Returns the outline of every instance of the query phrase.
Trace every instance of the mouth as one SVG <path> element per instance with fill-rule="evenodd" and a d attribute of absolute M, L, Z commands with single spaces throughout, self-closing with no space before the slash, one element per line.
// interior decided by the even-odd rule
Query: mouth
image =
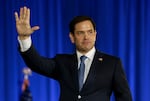
<path fill-rule="evenodd" d="M 84 41 L 81 43 L 86 44 L 92 43 L 89 41 Z"/>

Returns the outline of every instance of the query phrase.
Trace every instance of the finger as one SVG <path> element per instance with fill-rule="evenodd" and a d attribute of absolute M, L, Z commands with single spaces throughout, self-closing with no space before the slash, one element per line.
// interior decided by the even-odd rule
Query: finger
<path fill-rule="evenodd" d="M 39 26 L 35 26 L 31 28 L 34 32 L 35 31 L 41 28 Z"/>
<path fill-rule="evenodd" d="M 27 8 L 26 5 L 23 9 L 23 17 L 25 20 L 27 12 Z"/>
<path fill-rule="evenodd" d="M 15 18 L 16 22 L 19 21 L 18 13 L 17 12 L 13 13 L 15 14 Z"/>
<path fill-rule="evenodd" d="M 20 8 L 20 19 L 23 19 L 23 8 Z"/>
<path fill-rule="evenodd" d="M 35 31 L 39 29 L 39 26 L 35 26 L 33 27 L 29 30 L 28 30 L 23 34 L 21 35 L 30 35 Z"/>
<path fill-rule="evenodd" d="M 29 22 L 30 20 L 30 9 L 28 8 L 27 11 L 26 18 Z"/>

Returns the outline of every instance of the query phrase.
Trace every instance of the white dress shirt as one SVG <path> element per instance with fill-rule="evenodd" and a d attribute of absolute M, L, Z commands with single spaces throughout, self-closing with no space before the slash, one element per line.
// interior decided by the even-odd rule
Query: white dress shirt
<path fill-rule="evenodd" d="M 26 51 L 30 48 L 32 43 L 31 36 L 30 37 L 24 40 L 20 40 L 18 36 L 19 45 L 20 43 L 21 52 L 25 52 Z"/>

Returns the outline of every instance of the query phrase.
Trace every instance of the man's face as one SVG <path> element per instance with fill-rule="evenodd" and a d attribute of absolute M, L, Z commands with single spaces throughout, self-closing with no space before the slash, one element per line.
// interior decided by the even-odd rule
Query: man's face
<path fill-rule="evenodd" d="M 75 27 L 74 34 L 70 33 L 69 35 L 70 35 L 71 42 L 75 44 L 78 51 L 84 54 L 86 53 L 91 49 L 92 49 L 95 44 L 96 38 L 96 30 L 94 30 L 92 23 L 88 20 L 86 21 L 84 21 L 76 24 Z"/>

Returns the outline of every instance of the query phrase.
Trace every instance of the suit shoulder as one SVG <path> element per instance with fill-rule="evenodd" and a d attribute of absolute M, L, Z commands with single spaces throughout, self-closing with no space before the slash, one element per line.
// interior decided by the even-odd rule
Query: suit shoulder
<path fill-rule="evenodd" d="M 57 54 L 56 57 L 57 58 L 61 59 L 70 58 L 74 56 L 73 54 Z"/>

